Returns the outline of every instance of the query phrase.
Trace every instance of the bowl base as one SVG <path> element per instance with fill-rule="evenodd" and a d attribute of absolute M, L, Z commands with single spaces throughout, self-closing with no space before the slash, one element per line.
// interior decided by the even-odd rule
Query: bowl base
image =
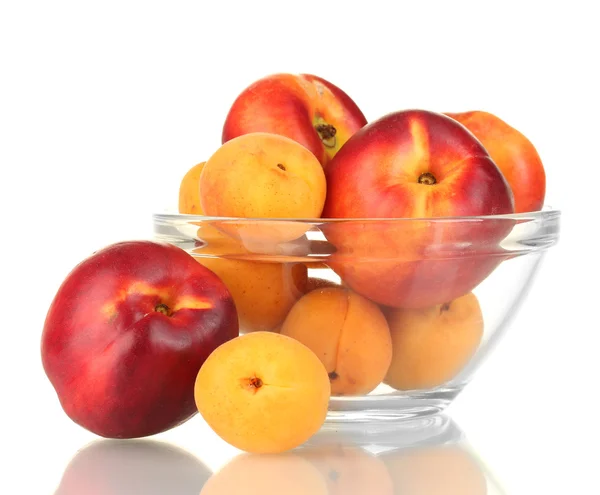
<path fill-rule="evenodd" d="M 370 395 L 358 397 L 331 397 L 329 408 L 325 423 L 331 424 L 353 422 L 393 422 L 426 417 L 438 414 L 446 409 L 447 407 L 461 391 L 463 387 L 458 388 L 449 388 L 437 389 L 425 392 L 402 393 L 398 392 L 379 395 Z"/>

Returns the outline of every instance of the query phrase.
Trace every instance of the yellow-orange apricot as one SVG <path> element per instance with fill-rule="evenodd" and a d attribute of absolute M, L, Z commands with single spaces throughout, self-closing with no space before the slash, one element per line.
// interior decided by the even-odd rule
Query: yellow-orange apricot
<path fill-rule="evenodd" d="M 275 221 L 249 222 L 240 222 L 236 225 L 224 224 L 223 229 L 250 243 L 270 242 L 274 243 L 288 241 L 298 238 L 310 228 L 309 224 L 300 224 L 284 219 L 319 218 L 324 205 L 326 193 L 326 183 L 324 171 L 316 157 L 305 147 L 287 137 L 266 133 L 252 133 L 240 136 L 226 142 L 207 160 L 200 178 L 201 205 L 206 214 L 212 216 L 244 218 L 279 219 Z"/>
<path fill-rule="evenodd" d="M 385 376 L 392 358 L 392 343 L 387 322 L 379 307 L 365 298 L 345 288 L 326 288 L 314 290 L 303 296 L 292 308 L 285 320 L 281 329 L 281 334 L 291 337 L 301 342 L 313 350 L 323 363 L 329 374 L 333 395 L 351 395 L 366 394 L 378 386 Z"/>
<path fill-rule="evenodd" d="M 179 213 L 184 214 L 202 215 L 203 212 L 200 201 L 200 193 L 199 189 L 200 185 L 200 176 L 204 166 L 205 162 L 200 162 L 191 168 L 184 176 L 180 184 L 179 193 L 179 206 L 178 204 Z"/>
<path fill-rule="evenodd" d="M 280 326 L 294 304 L 306 292 L 307 276 L 307 267 L 301 263 L 281 263 L 237 260 L 225 258 L 219 258 L 197 257 L 197 261 L 218 275 L 228 288 L 234 300 L 239 318 L 241 332 L 274 331 Z"/>
<path fill-rule="evenodd" d="M 330 385 L 327 372 L 318 357 L 308 348 L 292 338 L 269 332 L 255 332 L 239 336 L 223 344 L 212 352 L 199 371 L 195 385 L 194 394 L 197 408 L 204 419 L 217 435 L 236 448 L 253 453 L 274 453 L 286 451 L 302 444 L 320 429 L 326 417 L 330 395 Z"/>
<path fill-rule="evenodd" d="M 477 349 L 483 334 L 483 318 L 477 298 L 472 292 L 451 302 L 425 309 L 389 309 L 388 318 L 393 345 L 393 354 L 392 361 L 384 382 L 399 390 L 423 389 L 438 386 L 453 378 L 466 365 Z"/>

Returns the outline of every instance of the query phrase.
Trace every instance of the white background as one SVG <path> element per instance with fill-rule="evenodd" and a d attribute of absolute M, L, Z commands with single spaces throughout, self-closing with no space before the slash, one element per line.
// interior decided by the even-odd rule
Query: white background
<path fill-rule="evenodd" d="M 177 189 L 184 172 L 218 148 L 224 116 L 236 95 L 253 80 L 273 72 L 311 72 L 330 80 L 350 94 L 371 121 L 388 112 L 411 107 L 442 111 L 484 109 L 495 113 L 525 133 L 535 143 L 547 170 L 547 204 L 563 210 L 561 243 L 549 252 L 530 295 L 505 339 L 448 412 L 459 423 L 473 446 L 510 494 L 600 493 L 597 480 L 599 352 L 597 206 L 600 159 L 598 51 L 600 40 L 591 2 L 360 2 L 306 1 L 298 2 L 50 2 L 4 1 L 0 7 L 0 200 L 1 204 L 0 347 L 0 452 L 5 454 L 0 476 L 1 493 L 53 493 L 71 456 L 94 437 L 67 420 L 40 365 L 39 341 L 45 313 L 58 285 L 77 262 L 100 247 L 119 240 L 150 237 L 152 213 L 176 204 Z M 235 451 L 214 437 L 199 418 L 165 436 L 197 454 L 212 469 L 217 469 Z"/>

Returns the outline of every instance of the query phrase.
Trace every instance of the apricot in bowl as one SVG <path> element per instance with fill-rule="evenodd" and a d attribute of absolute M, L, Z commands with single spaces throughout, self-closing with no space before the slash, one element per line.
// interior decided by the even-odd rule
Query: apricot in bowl
<path fill-rule="evenodd" d="M 239 314 L 241 336 L 264 332 L 296 340 L 311 351 L 321 363 L 330 386 L 326 422 L 400 419 L 437 413 L 445 409 L 466 386 L 513 321 L 533 282 L 546 252 L 558 241 L 560 212 L 547 207 L 539 212 L 465 217 L 373 219 L 298 219 L 218 217 L 164 213 L 154 215 L 154 237 L 181 247 L 203 264 L 214 269 L 230 289 Z M 397 274 L 410 274 L 410 278 L 394 283 L 375 277 L 391 265 Z M 401 249 L 411 238 L 431 239 L 424 250 Z M 350 270 L 374 274 L 370 284 L 355 284 Z M 279 236 L 283 224 L 287 229 L 291 223 L 302 236 L 292 239 Z M 244 239 L 243 232 L 274 232 L 273 238 Z M 227 237 L 227 242 L 210 235 L 203 238 L 201 232 L 213 232 L 213 227 Z M 435 304 L 417 304 L 424 296 Z M 381 297 L 395 305 L 381 303 Z"/>

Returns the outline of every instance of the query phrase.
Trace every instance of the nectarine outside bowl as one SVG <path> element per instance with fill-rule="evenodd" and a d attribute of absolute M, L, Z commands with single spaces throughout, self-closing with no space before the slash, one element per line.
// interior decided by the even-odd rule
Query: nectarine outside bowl
<path fill-rule="evenodd" d="M 179 246 L 216 273 L 231 290 L 238 312 L 241 332 L 272 331 L 296 338 L 316 353 L 329 373 L 332 389 L 327 421 L 395 420 L 441 412 L 461 392 L 507 329 L 527 296 L 546 251 L 558 242 L 560 211 L 548 208 L 538 212 L 491 216 L 408 219 L 258 219 L 211 217 L 165 213 L 153 215 L 155 239 Z"/>

